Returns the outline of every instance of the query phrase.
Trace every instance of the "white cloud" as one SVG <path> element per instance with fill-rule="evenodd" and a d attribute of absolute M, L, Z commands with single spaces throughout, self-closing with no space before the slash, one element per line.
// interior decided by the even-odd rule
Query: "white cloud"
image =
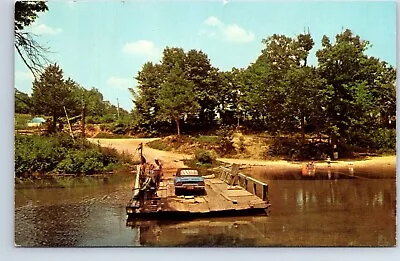
<path fill-rule="evenodd" d="M 217 17 L 211 16 L 207 18 L 204 22 L 206 25 L 213 26 L 222 26 L 224 25 Z"/>
<path fill-rule="evenodd" d="M 159 57 L 161 53 L 160 49 L 156 47 L 154 43 L 152 41 L 144 40 L 138 40 L 138 41 L 126 43 L 123 47 L 123 52 L 129 54 L 133 55 L 146 57 L 151 58 Z"/>
<path fill-rule="evenodd" d="M 33 23 L 30 29 L 31 32 L 38 35 L 46 35 L 44 34 L 50 35 L 54 35 L 58 34 L 62 32 L 62 29 L 60 28 L 54 28 L 45 24 L 41 23 L 35 23 L 37 22 Z"/>
<path fill-rule="evenodd" d="M 236 24 L 225 24 L 220 20 L 216 17 L 210 15 L 203 23 L 208 27 L 200 31 L 200 35 L 205 35 L 211 38 L 216 38 L 224 40 L 229 42 L 240 43 L 245 43 L 252 42 L 255 38 L 254 33 L 246 30 Z"/>
<path fill-rule="evenodd" d="M 70 0 L 65 3 L 69 6 L 67 7 L 73 8 L 76 4 L 76 0 Z"/>
<path fill-rule="evenodd" d="M 107 83 L 109 85 L 113 88 L 119 89 L 123 89 L 128 90 L 126 89 L 130 88 L 134 87 L 134 80 L 129 78 L 125 78 L 121 77 L 112 76 L 108 78 Z"/>
<path fill-rule="evenodd" d="M 235 24 L 231 25 L 229 25 L 225 27 L 224 33 L 226 37 L 227 40 L 233 42 L 243 42 L 241 43 L 250 42 L 254 40 L 254 38 L 255 38 L 253 33 L 242 28 Z"/>
<path fill-rule="evenodd" d="M 15 80 L 16 82 L 20 82 L 24 81 L 33 82 L 34 78 L 34 77 L 32 73 L 28 71 L 24 71 L 16 70 L 15 73 Z"/>

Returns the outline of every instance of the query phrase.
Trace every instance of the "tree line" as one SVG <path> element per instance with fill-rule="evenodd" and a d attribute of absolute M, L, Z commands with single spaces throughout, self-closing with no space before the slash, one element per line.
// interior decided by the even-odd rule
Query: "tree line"
<path fill-rule="evenodd" d="M 233 68 L 229 71 L 222 71 L 212 65 L 207 55 L 199 50 L 190 50 L 186 52 L 181 48 L 169 47 L 164 48 L 162 59 L 157 63 L 146 62 L 136 76 L 138 83 L 137 89 L 131 89 L 134 106 L 130 125 L 133 132 L 150 134 L 192 132 L 240 127 L 250 131 L 260 131 L 279 135 L 283 133 L 300 135 L 303 145 L 307 133 L 328 136 L 333 144 L 353 144 L 361 147 L 382 148 L 395 148 L 396 76 L 396 69 L 380 59 L 367 55 L 366 50 L 370 47 L 370 43 L 347 29 L 338 34 L 333 40 L 324 35 L 321 40 L 322 46 L 316 53 L 318 64 L 312 67 L 308 62 L 310 50 L 314 47 L 314 40 L 308 32 L 292 37 L 275 34 L 262 40 L 264 46 L 258 58 L 246 68 Z M 53 117 L 53 128 L 64 113 L 64 106 L 70 110 L 72 115 L 81 114 L 84 120 L 87 113 L 91 117 L 112 119 L 118 112 L 116 106 L 104 101 L 101 93 L 96 89 L 87 90 L 71 79 L 64 80 L 61 69 L 55 63 L 45 68 L 47 48 L 39 45 L 25 27 L 33 23 L 40 13 L 48 10 L 46 2 L 18 1 L 15 7 L 15 45 L 17 52 L 35 77 L 32 98 L 16 89 L 15 100 L 16 112 L 29 112 L 33 114 L 45 114 Z M 128 115 L 127 111 L 121 110 L 123 115 Z"/>
<path fill-rule="evenodd" d="M 262 40 L 264 46 L 258 58 L 246 68 L 222 71 L 212 65 L 207 55 L 198 49 L 185 52 L 182 48 L 166 47 L 159 63 L 146 62 L 136 77 L 138 85 L 136 90 L 132 89 L 135 116 L 138 128 L 143 131 L 156 130 L 168 132 L 174 128 L 177 134 L 181 133 L 182 128 L 187 131 L 210 129 L 224 125 L 235 127 L 239 126 L 251 131 L 265 131 L 272 134 L 301 134 L 303 144 L 307 133 L 322 134 L 330 137 L 332 144 L 347 143 L 369 146 L 391 135 L 395 127 L 396 101 L 395 83 L 397 70 L 384 61 L 366 54 L 370 43 L 348 29 L 336 35 L 334 41 L 323 35 L 322 46 L 316 53 L 318 64 L 314 66 L 308 64 L 309 54 L 315 43 L 309 32 L 292 37 L 275 34 Z"/>
<path fill-rule="evenodd" d="M 61 68 L 56 64 L 49 64 L 32 84 L 32 96 L 15 89 L 15 113 L 28 113 L 34 115 L 46 115 L 52 117 L 51 124 L 52 122 L 51 130 L 55 132 L 57 124 L 60 122 L 60 118 L 65 118 L 67 113 L 68 117 L 79 116 L 83 123 L 89 118 L 91 123 L 104 123 L 118 121 L 118 114 L 120 119 L 129 117 L 129 112 L 112 104 L 108 101 L 105 101 L 101 92 L 95 88 L 87 89 L 82 86 L 70 78 L 64 79 L 63 72 Z"/>

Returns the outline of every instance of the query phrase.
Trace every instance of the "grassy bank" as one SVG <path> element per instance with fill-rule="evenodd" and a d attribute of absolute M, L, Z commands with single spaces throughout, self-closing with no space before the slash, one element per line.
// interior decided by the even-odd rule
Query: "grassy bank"
<path fill-rule="evenodd" d="M 111 148 L 104 148 L 90 143 L 83 139 L 74 140 L 69 135 L 61 134 L 46 137 L 34 135 L 28 136 L 16 134 L 15 139 L 15 176 L 18 178 L 26 178 L 46 174 L 71 174 L 75 176 L 84 175 L 90 175 L 114 171 L 123 168 L 132 163 L 131 155 L 124 153 L 120 153 Z"/>

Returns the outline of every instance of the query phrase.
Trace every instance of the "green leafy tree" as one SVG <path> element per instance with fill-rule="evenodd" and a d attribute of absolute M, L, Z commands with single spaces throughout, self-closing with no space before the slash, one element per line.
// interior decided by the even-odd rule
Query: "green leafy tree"
<path fill-rule="evenodd" d="M 198 119 L 199 125 L 211 125 L 215 118 L 215 112 L 217 105 L 217 97 L 219 90 L 217 85 L 218 81 L 218 70 L 212 66 L 208 57 L 204 52 L 192 49 L 188 51 L 185 58 L 185 62 L 184 67 L 186 78 L 191 81 L 194 85 L 194 91 L 196 98 L 197 103 L 201 106 L 198 115 Z"/>
<path fill-rule="evenodd" d="M 336 41 L 333 45 L 325 35 L 322 39 L 322 49 L 317 51 L 317 56 L 319 65 L 318 70 L 321 76 L 326 79 L 327 85 L 327 90 L 324 97 L 326 108 L 326 131 L 332 138 L 334 144 L 338 138 L 344 140 L 348 137 L 351 130 L 365 124 L 367 109 L 371 105 L 370 86 L 366 80 L 368 76 L 365 72 L 365 67 L 368 62 L 368 58 L 364 53 L 370 43 L 361 39 L 358 35 L 355 35 L 348 29 L 336 36 Z"/>
<path fill-rule="evenodd" d="M 244 103 L 243 96 L 246 84 L 248 84 L 245 78 L 246 74 L 246 71 L 242 69 L 232 68 L 231 71 L 224 72 L 220 72 L 219 75 L 218 92 L 216 95 L 218 103 L 217 110 L 219 114 L 221 119 L 221 123 L 227 125 L 231 125 L 234 123 L 240 125 L 240 119 L 244 119 L 245 117 L 246 108 Z"/>
<path fill-rule="evenodd" d="M 15 113 L 19 113 L 26 114 L 31 113 L 32 104 L 31 97 L 27 94 L 23 92 L 22 92 L 15 88 Z"/>
<path fill-rule="evenodd" d="M 186 79 L 183 71 L 176 65 L 171 71 L 167 77 L 165 83 L 162 84 L 159 95 L 156 101 L 160 109 L 159 117 L 165 120 L 171 120 L 176 123 L 177 133 L 178 137 L 180 134 L 180 122 L 184 117 L 188 117 L 197 113 L 199 109 L 199 106 L 195 99 L 194 91 L 194 86 L 192 82 Z"/>
<path fill-rule="evenodd" d="M 319 77 L 314 68 L 306 67 L 293 68 L 286 74 L 283 82 L 285 89 L 286 96 L 285 101 L 285 111 L 286 117 L 292 118 L 292 122 L 296 122 L 300 128 L 302 136 L 302 142 L 305 143 L 305 127 L 306 123 L 316 122 L 316 119 L 321 119 L 321 114 L 323 113 L 321 99 L 322 94 L 321 89 L 325 86 L 325 82 Z"/>
<path fill-rule="evenodd" d="M 150 129 L 156 125 L 158 120 L 155 117 L 159 111 L 159 107 L 156 102 L 159 94 L 160 87 L 164 80 L 164 74 L 161 65 L 148 62 L 143 65 L 142 70 L 138 72 L 138 76 L 136 78 L 138 82 L 137 91 L 131 88 L 130 91 L 134 97 L 133 102 L 135 107 L 134 112 L 136 116 L 138 122 L 141 127 L 145 128 Z"/>
<path fill-rule="evenodd" d="M 63 70 L 57 64 L 49 65 L 39 77 L 39 79 L 34 80 L 32 90 L 32 99 L 35 113 L 40 114 L 51 115 L 53 118 L 52 125 L 54 131 L 59 117 L 65 115 L 64 111 L 64 107 L 67 109 L 76 109 L 77 106 L 76 101 L 73 96 L 73 93 L 75 86 L 69 82 L 66 83 L 63 78 Z"/>

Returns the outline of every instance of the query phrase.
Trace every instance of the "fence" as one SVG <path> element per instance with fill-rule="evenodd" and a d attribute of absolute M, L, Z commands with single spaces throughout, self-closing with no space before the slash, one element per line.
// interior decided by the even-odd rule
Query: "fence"
<path fill-rule="evenodd" d="M 257 192 L 261 192 L 261 197 L 263 201 L 268 201 L 268 184 L 265 183 L 253 178 L 238 172 L 238 170 L 233 169 L 231 170 L 227 168 L 223 167 L 220 167 L 221 171 L 217 172 L 217 177 L 218 177 L 225 182 L 230 185 L 235 185 L 235 183 L 242 187 L 248 191 L 254 193 L 252 194 L 257 195 Z M 250 185 L 251 190 L 249 190 L 249 183 L 253 185 L 251 187 Z"/>

